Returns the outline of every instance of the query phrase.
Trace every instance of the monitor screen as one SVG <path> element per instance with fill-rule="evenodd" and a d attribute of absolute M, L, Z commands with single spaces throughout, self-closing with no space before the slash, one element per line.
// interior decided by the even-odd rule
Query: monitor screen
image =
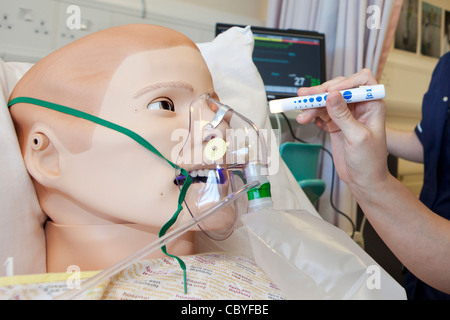
<path fill-rule="evenodd" d="M 297 96 L 297 90 L 301 87 L 308 87 L 317 85 L 325 82 L 325 35 L 320 33 L 307 31 L 289 29 L 287 30 L 266 28 L 250 26 L 254 37 L 254 43 L 253 60 L 264 82 L 268 100 Z M 235 25 L 220 23 L 216 25 L 216 35 L 220 34 Z"/>

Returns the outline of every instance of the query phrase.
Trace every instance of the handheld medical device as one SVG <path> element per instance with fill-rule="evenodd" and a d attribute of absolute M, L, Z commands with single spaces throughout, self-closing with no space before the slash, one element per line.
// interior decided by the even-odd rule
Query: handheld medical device
<path fill-rule="evenodd" d="M 328 94 L 328 91 L 326 93 L 282 99 L 273 100 L 269 102 L 270 112 L 275 113 L 297 110 L 325 107 Z M 340 91 L 347 103 L 352 103 L 384 99 L 386 95 L 384 85 L 380 84 L 381 85 L 365 86 Z"/>

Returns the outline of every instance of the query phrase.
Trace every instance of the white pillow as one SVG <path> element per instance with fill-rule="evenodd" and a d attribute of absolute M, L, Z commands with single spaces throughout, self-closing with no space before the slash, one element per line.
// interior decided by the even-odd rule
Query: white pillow
<path fill-rule="evenodd" d="M 33 185 L 24 165 L 16 135 L 7 105 L 8 98 L 16 83 L 32 65 L 27 63 L 6 63 L 0 60 L 0 143 L 0 203 L 1 207 L 0 216 L 0 266 L 0 276 L 4 276 L 12 270 L 14 274 L 28 274 L 46 272 L 46 259 L 45 236 L 43 226 L 46 216 L 42 212 L 39 206 Z M 5 265 L 8 258 L 10 258 L 8 263 L 13 263 L 13 268 Z"/>
<path fill-rule="evenodd" d="M 267 101 L 263 82 L 257 69 L 252 60 L 253 44 L 253 37 L 250 27 L 244 28 L 234 27 L 217 36 L 212 42 L 197 44 L 213 76 L 214 88 L 218 94 L 221 101 L 250 119 L 260 128 L 264 125 L 267 115 Z"/>

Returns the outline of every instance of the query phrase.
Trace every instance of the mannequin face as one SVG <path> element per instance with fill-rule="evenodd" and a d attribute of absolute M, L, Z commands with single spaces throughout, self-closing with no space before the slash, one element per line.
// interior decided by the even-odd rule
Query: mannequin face
<path fill-rule="evenodd" d="M 155 240 L 161 229 L 177 211 L 180 191 L 174 180 L 179 172 L 165 160 L 130 137 L 115 130 L 79 117 L 29 103 L 17 103 L 10 108 L 26 166 L 33 180 L 40 205 L 51 221 L 46 224 L 47 254 L 48 271 L 64 271 L 69 264 L 77 264 L 84 270 L 94 270 L 107 267 Z M 178 162 L 177 158 L 185 141 L 189 127 L 189 112 L 192 101 L 206 93 L 216 100 L 211 75 L 201 54 L 193 42 L 176 31 L 158 26 L 137 24 L 117 27 L 100 31 L 76 41 L 60 49 L 38 62 L 17 84 L 10 98 L 29 97 L 46 101 L 86 113 L 125 128 L 143 138 L 167 159 L 189 171 L 198 170 L 195 163 Z M 228 182 L 202 183 L 198 180 L 189 187 L 185 200 L 196 200 L 200 195 L 202 204 L 210 205 L 228 195 Z M 195 250 L 193 233 L 186 233 L 168 246 L 169 252 L 179 255 L 192 254 Z M 208 230 L 224 230 L 234 221 L 234 208 L 227 206 L 220 218 L 216 213 Z M 173 227 L 183 224 L 192 218 L 185 204 Z M 201 102 L 199 109 L 209 122 L 215 114 Z M 226 130 L 229 126 L 224 120 L 219 130 Z M 201 184 L 207 185 L 203 193 L 198 192 Z M 186 136 L 180 137 L 180 129 L 185 130 Z M 164 253 L 160 252 L 151 256 L 156 257 Z M 188 199 L 189 192 L 194 195 Z"/>
<path fill-rule="evenodd" d="M 67 155 L 61 169 L 62 188 L 66 190 L 90 212 L 103 219 L 115 222 L 129 222 L 158 227 L 162 226 L 176 210 L 179 188 L 174 184 L 175 170 L 169 164 L 128 137 L 122 134 L 101 126 L 96 126 L 93 134 L 91 148 L 81 153 Z M 188 112 L 191 101 L 204 92 L 213 92 L 212 78 L 200 53 L 192 47 L 181 46 L 141 52 L 127 57 L 115 72 L 107 89 L 98 116 L 104 119 L 130 129 L 143 137 L 168 159 L 174 161 L 171 157 L 172 150 L 181 142 L 171 140 L 172 131 L 181 128 L 188 128 Z M 191 218 L 184 209 L 177 223 L 181 223 Z M 70 223 L 77 223 L 76 217 L 71 217 Z M 68 221 L 61 221 L 64 225 Z"/>

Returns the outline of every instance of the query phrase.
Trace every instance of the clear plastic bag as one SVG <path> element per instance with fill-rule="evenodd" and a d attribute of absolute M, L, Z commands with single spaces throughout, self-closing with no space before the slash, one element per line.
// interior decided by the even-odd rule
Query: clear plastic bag
<path fill-rule="evenodd" d="M 406 299 L 405 290 L 343 231 L 321 219 L 314 216 L 303 210 L 294 210 L 278 211 L 271 209 L 265 209 L 242 216 L 242 220 L 248 232 L 254 256 L 257 263 L 280 288 L 288 299 Z"/>

